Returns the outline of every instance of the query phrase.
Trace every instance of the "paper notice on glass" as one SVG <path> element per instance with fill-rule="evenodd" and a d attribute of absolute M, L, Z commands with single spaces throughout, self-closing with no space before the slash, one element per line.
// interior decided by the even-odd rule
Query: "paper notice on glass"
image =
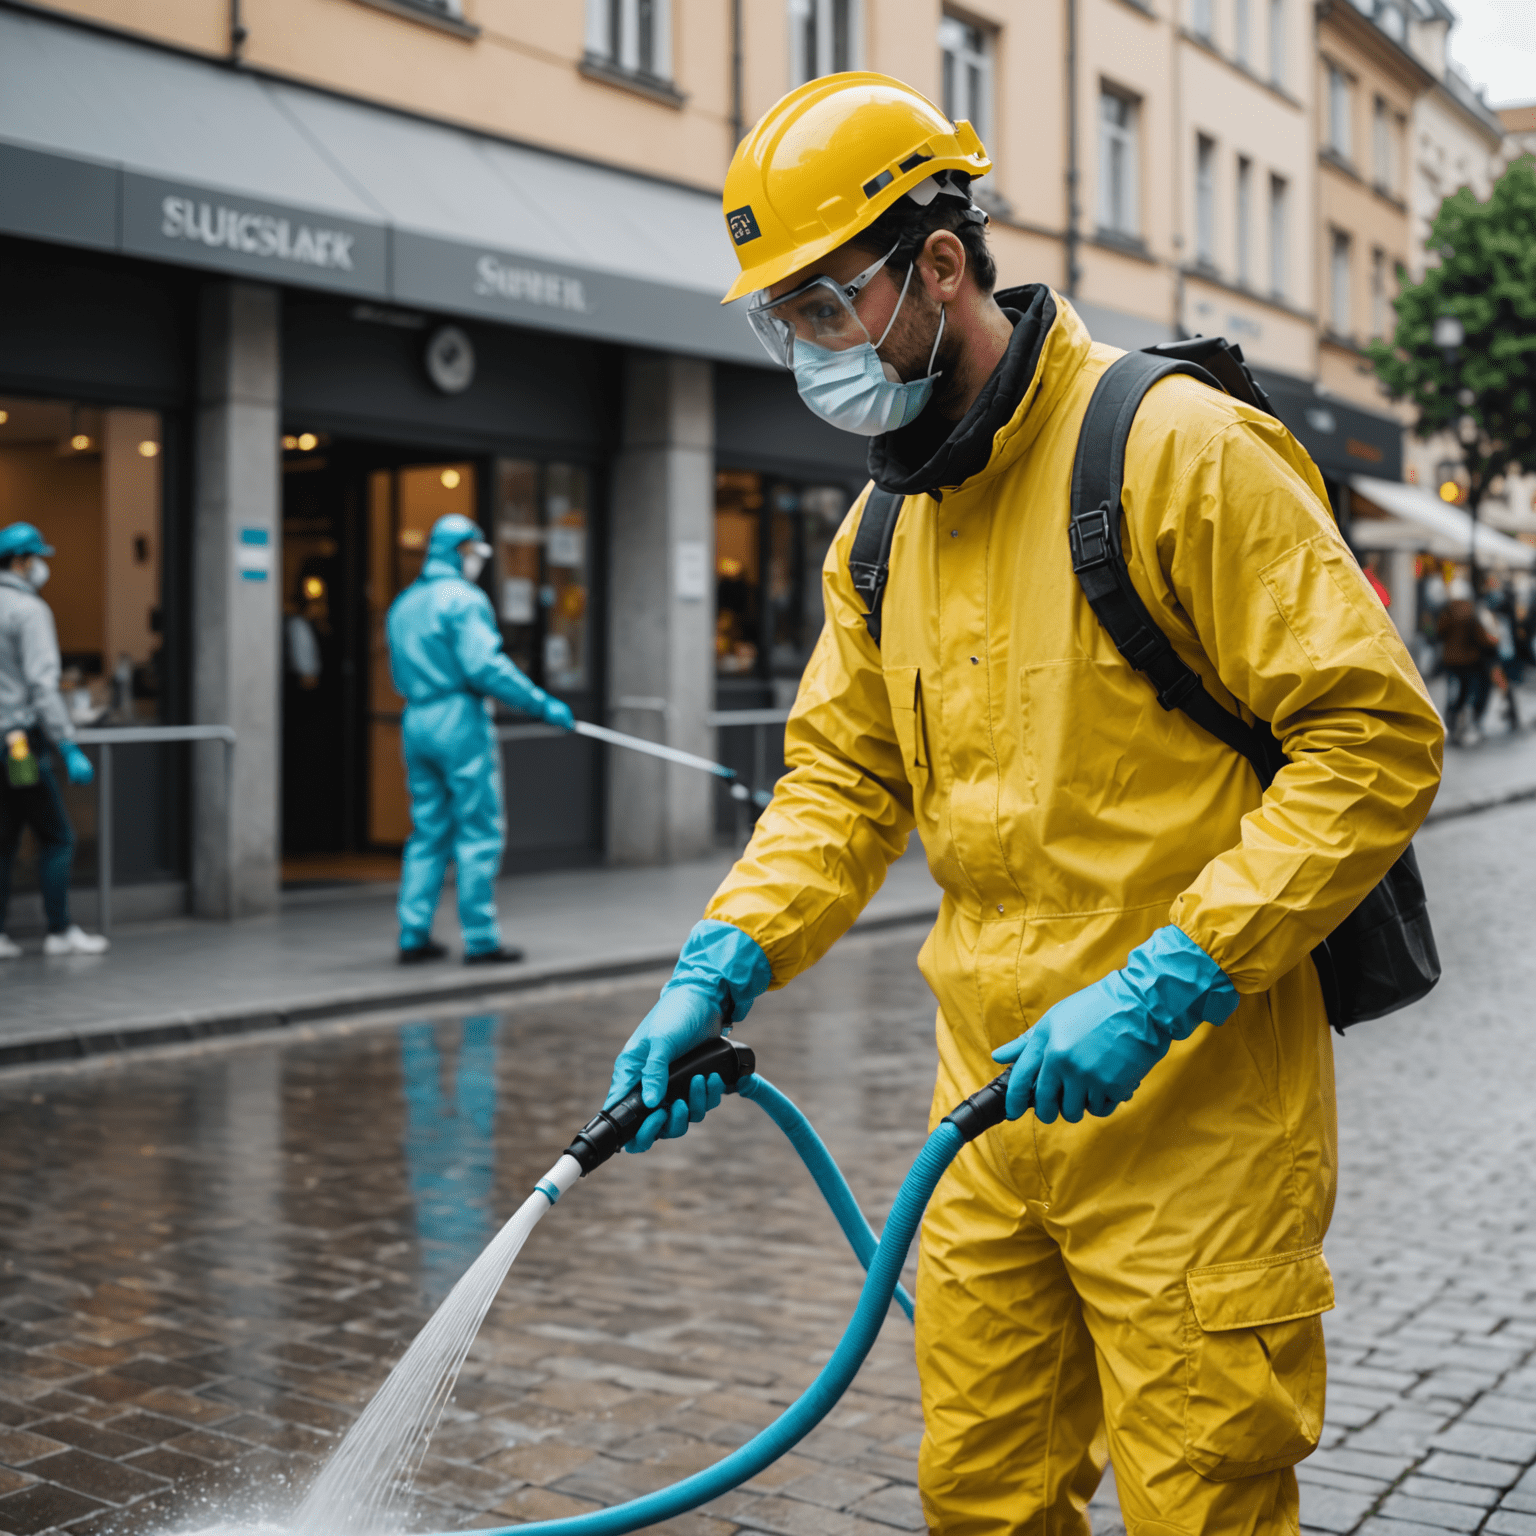
<path fill-rule="evenodd" d="M 503 580 L 501 592 L 501 619 L 509 624 L 521 624 L 532 623 L 535 618 L 535 583 L 527 577 L 508 577 Z"/>
<path fill-rule="evenodd" d="M 675 545 L 675 595 L 681 601 L 703 601 L 708 595 L 708 568 L 706 544 L 702 541 L 680 539 Z"/>
<path fill-rule="evenodd" d="M 547 547 L 547 560 L 550 565 L 568 568 L 580 568 L 583 561 L 583 534 L 581 529 L 557 526 L 549 529 Z"/>

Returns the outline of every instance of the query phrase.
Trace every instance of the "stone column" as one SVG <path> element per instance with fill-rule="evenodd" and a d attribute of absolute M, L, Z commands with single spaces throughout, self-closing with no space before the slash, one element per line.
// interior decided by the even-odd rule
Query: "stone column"
<path fill-rule="evenodd" d="M 714 693 L 713 422 L 712 367 L 705 361 L 635 350 L 625 356 L 623 445 L 614 467 L 611 500 L 609 568 L 609 699 L 614 727 L 712 757 L 715 735 L 706 722 Z M 667 863 L 705 855 L 712 849 L 715 789 L 708 776 L 615 748 L 608 757 L 608 849 L 610 862 L 629 865 Z"/>
<path fill-rule="evenodd" d="M 192 909 L 199 915 L 229 919 L 274 911 L 279 900 L 281 629 L 281 590 L 279 294 L 275 288 L 243 282 L 211 282 L 201 291 L 192 566 L 193 719 L 197 723 L 229 723 L 237 733 L 232 776 L 227 778 L 223 747 L 211 743 L 195 747 L 192 866 Z"/>
<path fill-rule="evenodd" d="M 1403 639 L 1417 660 L 1417 630 L 1418 622 L 1417 601 L 1416 556 L 1412 550 L 1394 550 L 1387 556 L 1387 585 L 1391 598 L 1391 614 Z"/>

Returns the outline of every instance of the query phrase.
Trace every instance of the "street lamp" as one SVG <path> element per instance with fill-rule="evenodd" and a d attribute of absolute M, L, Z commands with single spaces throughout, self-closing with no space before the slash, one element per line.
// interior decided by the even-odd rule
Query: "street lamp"
<path fill-rule="evenodd" d="M 1476 421 L 1464 410 L 1471 403 L 1470 392 L 1460 387 L 1462 349 L 1466 335 L 1463 321 L 1455 313 L 1445 312 L 1436 317 L 1433 328 L 1433 343 L 1440 351 L 1457 387 L 1457 400 L 1464 412 L 1455 423 L 1454 431 L 1461 449 L 1469 480 L 1468 508 L 1470 520 L 1469 574 L 1475 600 L 1478 592 L 1478 576 L 1476 543 L 1479 499 L 1477 495 L 1472 459 L 1478 436 Z"/>

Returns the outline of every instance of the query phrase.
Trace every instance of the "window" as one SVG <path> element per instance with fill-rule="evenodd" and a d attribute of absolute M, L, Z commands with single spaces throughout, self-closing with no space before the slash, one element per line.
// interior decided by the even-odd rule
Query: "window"
<path fill-rule="evenodd" d="M 1386 337 L 1390 328 L 1387 286 L 1387 261 L 1385 252 L 1378 248 L 1372 251 L 1371 274 L 1371 330 L 1374 337 Z"/>
<path fill-rule="evenodd" d="M 1403 10 L 1394 4 L 1386 4 L 1379 7 L 1376 16 L 1377 23 L 1386 34 L 1400 44 L 1407 44 L 1407 25 Z"/>
<path fill-rule="evenodd" d="M 1401 121 L 1383 98 L 1377 97 L 1374 104 L 1373 125 L 1373 155 L 1375 183 L 1378 189 L 1392 195 L 1396 195 L 1399 183 L 1398 160 L 1398 138 Z"/>
<path fill-rule="evenodd" d="M 34 523 L 57 553 L 47 558 L 53 574 L 42 595 L 52 611 L 62 663 L 60 686 L 66 710 L 76 726 L 158 724 L 167 679 L 162 601 L 162 420 L 154 411 L 56 399 L 0 397 L 0 527 L 22 519 Z M 135 884 L 176 878 L 184 872 L 179 806 L 185 803 L 184 747 L 145 747 L 116 757 L 120 807 L 114 850 L 116 880 Z M 60 790 L 81 837 L 73 877 L 80 883 L 96 879 L 95 789 L 66 783 L 60 774 Z M 14 890 L 37 891 L 36 842 L 27 839 L 17 856 Z"/>
<path fill-rule="evenodd" d="M 1136 100 L 1105 86 L 1100 91 L 1099 225 L 1105 231 L 1134 239 L 1139 236 L 1137 119 L 1138 111 Z"/>
<path fill-rule="evenodd" d="M 1287 296 L 1288 278 L 1288 234 L 1287 203 L 1288 185 L 1284 178 L 1271 174 L 1270 183 L 1269 213 L 1270 288 L 1273 298 L 1283 299 Z"/>
<path fill-rule="evenodd" d="M 750 678 L 798 678 L 809 658 L 823 625 L 821 574 L 823 562 L 852 499 L 846 487 L 781 481 L 754 471 L 724 468 L 716 473 L 715 502 L 716 611 L 716 671 L 719 676 Z"/>
<path fill-rule="evenodd" d="M 1212 0 L 1190 0 L 1189 14 L 1190 18 L 1190 29 L 1196 36 L 1209 41 L 1212 35 Z"/>
<path fill-rule="evenodd" d="M 857 50 L 855 33 L 857 18 L 856 0 L 790 0 L 792 60 L 797 84 L 820 76 L 848 71 L 855 67 Z"/>
<path fill-rule="evenodd" d="M 1327 116 L 1326 144 L 1329 149 L 1345 160 L 1350 159 L 1352 142 L 1351 131 L 1352 83 L 1344 72 L 1331 63 L 1326 66 L 1327 80 L 1326 106 Z"/>
<path fill-rule="evenodd" d="M 990 121 L 993 39 L 985 29 L 946 15 L 941 21 L 939 31 L 942 73 L 942 105 L 945 113 L 953 122 L 963 119 L 970 122 L 985 143 L 991 132 Z"/>
<path fill-rule="evenodd" d="M 591 652 L 589 632 L 589 477 L 584 467 L 501 458 L 496 463 L 495 569 L 493 590 L 507 651 L 517 665 L 544 687 L 559 694 L 583 691 L 591 686 Z"/>
<path fill-rule="evenodd" d="M 1215 177 L 1216 145 L 1213 139 L 1201 134 L 1197 138 L 1195 189 L 1196 256 L 1200 266 L 1215 267 Z"/>
<path fill-rule="evenodd" d="M 1345 231 L 1333 230 L 1330 237 L 1330 327 L 1336 336 L 1345 337 L 1351 335 L 1351 238 Z"/>
<path fill-rule="evenodd" d="M 664 80 L 671 77 L 670 13 L 668 0 L 587 0 L 587 52 L 589 57 L 612 68 Z"/>
<path fill-rule="evenodd" d="M 1251 244 L 1252 200 L 1252 161 L 1241 155 L 1237 161 L 1235 212 L 1236 260 L 1237 281 L 1243 286 L 1251 286 L 1253 277 Z"/>
<path fill-rule="evenodd" d="M 1286 79 L 1286 62 L 1285 31 L 1286 23 L 1285 0 L 1269 0 L 1269 76 L 1271 83 L 1278 87 L 1283 87 Z"/>
<path fill-rule="evenodd" d="M 1245 68 L 1251 68 L 1252 60 L 1251 12 L 1252 0 L 1234 0 L 1234 54 L 1237 62 Z"/>

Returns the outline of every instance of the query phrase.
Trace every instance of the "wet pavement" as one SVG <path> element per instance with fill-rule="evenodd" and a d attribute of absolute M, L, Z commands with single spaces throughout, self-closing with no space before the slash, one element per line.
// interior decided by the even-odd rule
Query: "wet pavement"
<path fill-rule="evenodd" d="M 6 1227 L 0 1310 L 0 1531 L 133 1531 L 282 1512 L 448 1288 L 601 1100 L 614 1052 L 655 993 L 656 979 L 502 1013 L 185 1049 L 181 1054 L 0 1086 L 0 1205 Z M 486 1323 L 421 1475 L 417 1530 L 491 1525 L 576 1512 L 650 1490 L 713 1461 L 765 1424 L 814 1377 L 850 1314 L 862 1274 L 783 1135 L 755 1107 L 735 1100 L 677 1144 L 612 1163 L 571 1192 L 534 1233 Z M 896 936 L 859 938 L 795 990 L 760 1002 L 752 1020 L 763 1069 L 813 1116 L 877 1223 L 924 1134 L 933 1006 L 912 964 L 921 933 Z M 701 1536 L 743 1524 L 796 1536 L 921 1528 L 912 1481 L 920 1424 L 908 1324 L 894 1315 L 854 1391 L 803 1449 L 681 1528 Z"/>
<path fill-rule="evenodd" d="M 500 1014 L 299 1030 L 0 1080 L 0 1530 L 26 1536 L 55 1527 L 104 1536 L 282 1515 L 441 1296 L 600 1100 L 614 1051 L 655 991 L 655 979 L 560 996 L 525 996 Z M 1397 1536 L 1449 1530 L 1536 1536 L 1536 1057 L 1530 1033 L 1536 952 L 1529 940 L 1536 806 L 1521 805 L 1437 825 L 1418 839 L 1447 971 L 1439 990 L 1410 1014 L 1364 1026 L 1339 1044 L 1342 1191 L 1329 1246 L 1340 1306 L 1326 1321 L 1332 1379 L 1322 1449 L 1301 1468 L 1307 1530 Z M 535 1232 L 492 1311 L 422 1473 L 416 1530 L 462 1529 L 572 1513 L 646 1492 L 716 1459 L 772 1418 L 817 1372 L 851 1312 L 860 1272 L 796 1158 L 759 1110 L 735 1101 L 679 1142 L 614 1162 L 571 1192 Z M 922 1136 L 932 1068 L 932 1004 L 912 965 L 920 934 L 911 928 L 851 938 L 811 975 L 756 1005 L 749 1032 L 765 1073 L 800 1100 L 878 1222 Z M 913 1483 L 920 1424 L 908 1324 L 893 1315 L 852 1393 L 798 1450 L 743 1489 L 673 1524 L 688 1536 L 884 1536 L 922 1528 Z M 1094 1514 L 1098 1536 L 1121 1529 L 1107 1487 Z"/>

